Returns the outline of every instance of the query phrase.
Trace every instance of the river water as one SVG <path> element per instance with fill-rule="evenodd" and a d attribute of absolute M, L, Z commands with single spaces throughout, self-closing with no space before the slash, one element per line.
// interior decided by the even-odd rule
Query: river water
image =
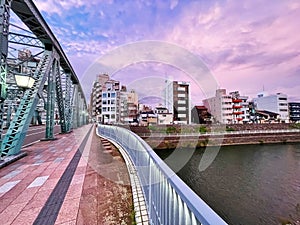
<path fill-rule="evenodd" d="M 256 145 L 234 146 L 225 146 L 221 148 L 217 156 L 210 166 L 205 170 L 200 172 L 198 168 L 205 149 L 181 149 L 185 151 L 195 151 L 191 158 L 177 174 L 209 205 L 229 224 L 258 225 L 264 225 L 281 224 L 280 221 L 287 219 L 300 220 L 300 144 L 275 144 L 273 145 Z M 157 154 L 164 160 L 172 151 L 160 150 Z M 174 157 L 176 161 L 171 164 L 180 164 L 180 157 Z"/>

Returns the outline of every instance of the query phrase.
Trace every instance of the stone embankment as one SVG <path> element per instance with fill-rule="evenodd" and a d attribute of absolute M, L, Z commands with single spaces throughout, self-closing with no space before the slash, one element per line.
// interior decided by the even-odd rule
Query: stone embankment
<path fill-rule="evenodd" d="M 282 143 L 287 143 L 300 142 L 300 129 L 294 124 L 235 124 L 228 126 L 205 126 L 197 125 L 173 126 L 175 125 L 148 127 L 130 127 L 131 130 L 140 136 L 154 149 L 164 149 L 185 148 L 190 148 L 220 145 L 230 145 L 253 144 Z"/>

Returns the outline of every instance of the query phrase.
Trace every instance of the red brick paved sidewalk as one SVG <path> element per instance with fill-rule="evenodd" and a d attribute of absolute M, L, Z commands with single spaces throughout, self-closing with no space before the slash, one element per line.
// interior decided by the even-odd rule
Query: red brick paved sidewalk
<path fill-rule="evenodd" d="M 22 150 L 28 152 L 28 156 L 25 157 L 5 167 L 0 170 L 0 225 L 10 224 L 17 225 L 33 224 L 45 203 L 75 154 L 84 138 L 92 125 L 86 125 L 86 126 L 76 129 L 71 133 L 67 134 L 60 134 L 56 136 L 57 140 L 39 142 Z M 87 164 L 85 157 L 81 157 L 70 185 L 56 220 L 54 224 L 76 224 L 77 217 L 82 188 L 84 181 Z M 89 148 L 91 144 L 91 134 L 86 145 L 84 154 L 88 154 Z"/>

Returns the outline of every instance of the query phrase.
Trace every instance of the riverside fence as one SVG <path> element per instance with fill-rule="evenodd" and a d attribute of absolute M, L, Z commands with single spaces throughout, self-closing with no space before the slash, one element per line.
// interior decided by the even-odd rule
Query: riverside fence
<path fill-rule="evenodd" d="M 187 224 L 188 225 L 197 225 L 201 224 L 208 225 L 222 225 L 227 223 L 218 215 L 196 194 L 164 163 L 144 140 L 134 133 L 124 128 L 106 125 L 98 125 L 98 133 L 104 137 L 112 140 L 119 144 L 128 154 L 137 172 L 142 187 L 142 191 L 146 202 L 150 224 L 179 225 Z"/>

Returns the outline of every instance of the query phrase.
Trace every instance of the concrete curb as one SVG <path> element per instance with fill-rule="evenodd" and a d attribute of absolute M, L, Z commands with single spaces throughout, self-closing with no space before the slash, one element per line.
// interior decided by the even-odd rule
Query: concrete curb
<path fill-rule="evenodd" d="M 0 162 L 0 169 L 20 159 L 26 156 L 27 156 L 27 152 L 21 152 L 15 155 L 7 156 L 2 160 Z"/>

